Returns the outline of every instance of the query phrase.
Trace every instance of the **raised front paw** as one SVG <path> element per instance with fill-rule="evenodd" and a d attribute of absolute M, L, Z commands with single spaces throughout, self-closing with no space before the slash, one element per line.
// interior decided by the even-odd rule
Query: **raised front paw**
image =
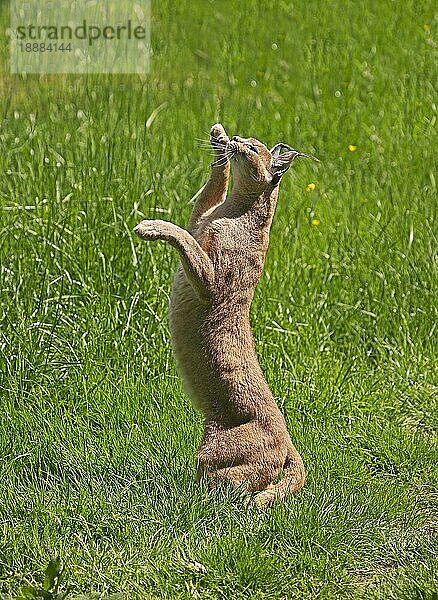
<path fill-rule="evenodd" d="M 143 220 L 133 230 L 136 235 L 145 240 L 169 240 L 175 233 L 176 226 L 172 223 L 161 220 Z"/>
<path fill-rule="evenodd" d="M 222 151 L 229 140 L 229 138 L 226 133 L 222 124 L 218 123 L 212 126 L 210 134 L 210 141 L 213 147 L 217 151 Z"/>

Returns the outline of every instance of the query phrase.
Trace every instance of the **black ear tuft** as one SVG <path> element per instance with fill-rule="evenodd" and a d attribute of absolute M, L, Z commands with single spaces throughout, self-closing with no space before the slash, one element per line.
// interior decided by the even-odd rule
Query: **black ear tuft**
<path fill-rule="evenodd" d="M 313 156 L 298 152 L 288 145 L 284 143 L 277 143 L 270 151 L 272 158 L 271 169 L 270 169 L 273 176 L 271 180 L 272 185 L 276 186 L 280 182 L 281 178 L 291 165 L 293 161 L 297 156 L 300 157 L 309 158 L 319 163 L 319 160 Z M 284 148 L 285 152 L 281 153 Z"/>
<path fill-rule="evenodd" d="M 271 180 L 272 185 L 276 186 L 280 182 L 281 178 L 291 165 L 293 161 L 299 153 L 293 149 L 291 147 L 281 143 L 276 145 L 271 151 L 272 158 L 271 169 L 273 176 Z M 286 148 L 286 152 L 281 153 L 282 148 Z"/>
<path fill-rule="evenodd" d="M 280 154 L 283 148 L 289 151 L 293 151 L 295 150 L 288 145 L 284 143 L 277 143 L 270 151 L 270 152 L 273 158 L 277 158 Z"/>

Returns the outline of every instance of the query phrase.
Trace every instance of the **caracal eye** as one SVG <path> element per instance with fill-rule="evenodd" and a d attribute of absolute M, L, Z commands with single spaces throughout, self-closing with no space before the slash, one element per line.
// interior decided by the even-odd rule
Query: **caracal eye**
<path fill-rule="evenodd" d="M 259 153 L 259 152 L 256 146 L 255 146 L 251 144 L 246 144 L 246 145 L 249 149 L 257 154 Z"/>

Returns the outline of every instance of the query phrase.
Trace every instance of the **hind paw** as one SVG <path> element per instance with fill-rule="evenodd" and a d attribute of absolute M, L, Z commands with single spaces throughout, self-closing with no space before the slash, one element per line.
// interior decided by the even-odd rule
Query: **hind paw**
<path fill-rule="evenodd" d="M 265 508 L 271 506 L 275 499 L 275 493 L 273 490 L 274 486 L 271 486 L 253 496 L 251 500 L 254 505 L 259 508 Z"/>

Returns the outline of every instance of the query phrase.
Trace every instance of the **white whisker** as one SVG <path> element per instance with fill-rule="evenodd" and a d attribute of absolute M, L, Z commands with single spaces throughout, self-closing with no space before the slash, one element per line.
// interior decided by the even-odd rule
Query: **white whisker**
<path fill-rule="evenodd" d="M 222 167 L 226 165 L 229 161 L 228 157 L 223 157 L 223 156 L 213 161 L 213 162 L 211 166 L 218 167 Z"/>

